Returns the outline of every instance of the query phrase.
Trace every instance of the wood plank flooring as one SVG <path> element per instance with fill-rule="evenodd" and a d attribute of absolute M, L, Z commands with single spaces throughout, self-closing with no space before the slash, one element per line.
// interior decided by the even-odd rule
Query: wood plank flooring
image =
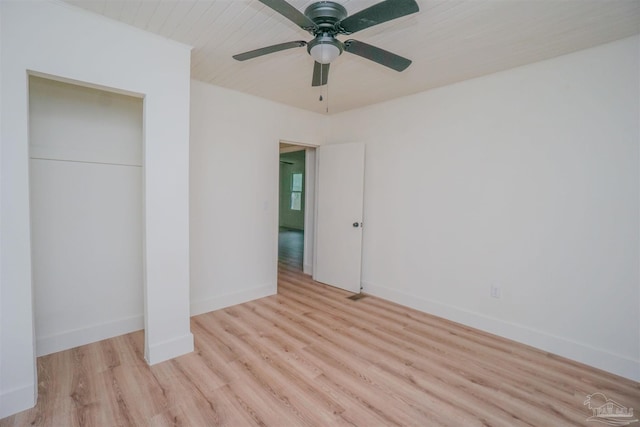
<path fill-rule="evenodd" d="M 138 332 L 38 358 L 39 399 L 36 407 L 0 421 L 0 426 L 396 426 L 573 426 L 602 425 L 585 421 L 592 414 L 583 404 L 588 394 L 599 392 L 625 406 L 640 411 L 640 384 L 562 358 L 370 296 L 354 301 L 348 299 L 349 293 L 314 282 L 300 272 L 296 255 L 289 254 L 280 261 L 278 295 L 193 317 L 191 325 L 195 338 L 196 352 L 150 367 L 144 362 L 142 354 L 143 334 Z"/>

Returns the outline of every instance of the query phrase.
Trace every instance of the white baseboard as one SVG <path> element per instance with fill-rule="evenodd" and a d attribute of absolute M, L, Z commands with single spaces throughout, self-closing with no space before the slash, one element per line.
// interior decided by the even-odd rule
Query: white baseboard
<path fill-rule="evenodd" d="M 307 275 L 312 275 L 313 273 L 312 264 L 308 263 L 304 263 L 306 264 L 303 264 L 303 273 Z"/>
<path fill-rule="evenodd" d="M 38 357 L 83 345 L 118 336 L 143 329 L 144 327 L 144 319 L 143 314 L 100 324 L 92 325 L 43 337 L 36 337 L 36 354 Z"/>
<path fill-rule="evenodd" d="M 0 419 L 7 417 L 14 414 L 31 408 L 35 406 L 37 397 L 36 395 L 35 384 L 29 384 L 9 390 L 4 390 L 0 392 Z"/>
<path fill-rule="evenodd" d="M 145 350 L 145 359 L 150 366 L 191 352 L 194 350 L 194 339 L 193 334 L 189 332 L 188 334 L 175 338 L 158 343 L 152 344 Z"/>
<path fill-rule="evenodd" d="M 269 284 L 233 293 L 225 294 L 218 296 L 197 301 L 192 301 L 190 307 L 190 312 L 191 316 L 194 316 L 217 310 L 257 299 L 276 294 L 277 292 L 277 284 Z"/>
<path fill-rule="evenodd" d="M 362 282 L 364 291 L 369 294 L 421 311 L 478 329 L 515 341 L 610 372 L 635 381 L 640 381 L 640 360 L 635 360 L 540 331 L 521 325 L 505 321 L 430 300 L 419 298 L 395 290 L 365 282 Z"/>

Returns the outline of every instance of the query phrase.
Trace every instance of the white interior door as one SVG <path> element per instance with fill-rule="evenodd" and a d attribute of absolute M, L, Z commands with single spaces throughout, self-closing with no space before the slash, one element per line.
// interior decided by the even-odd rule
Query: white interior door
<path fill-rule="evenodd" d="M 316 233 L 315 246 L 314 280 L 344 289 L 356 293 L 360 293 L 361 279 L 362 229 L 364 179 L 364 144 L 356 143 L 322 146 L 317 149 L 318 164 Z"/>

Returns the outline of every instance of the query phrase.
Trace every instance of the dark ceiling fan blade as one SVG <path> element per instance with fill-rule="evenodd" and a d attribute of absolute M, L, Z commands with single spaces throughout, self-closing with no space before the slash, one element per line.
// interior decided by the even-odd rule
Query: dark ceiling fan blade
<path fill-rule="evenodd" d="M 330 64 L 321 64 L 315 61 L 312 80 L 312 85 L 313 87 L 325 85 L 327 84 Z"/>
<path fill-rule="evenodd" d="M 350 16 L 344 19 L 339 25 L 343 34 L 351 34 L 369 27 L 401 17 L 414 13 L 419 11 L 419 7 L 415 0 L 385 0 Z"/>
<path fill-rule="evenodd" d="M 239 61 L 243 61 L 264 55 L 288 49 L 293 48 L 306 46 L 304 45 L 308 44 L 304 41 L 293 41 L 274 45 L 257 49 L 239 54 L 233 56 L 233 58 Z"/>
<path fill-rule="evenodd" d="M 316 28 L 316 24 L 301 12 L 290 4 L 284 0 L 259 0 L 259 1 L 277 12 L 290 20 L 305 30 L 314 29 Z"/>
<path fill-rule="evenodd" d="M 344 50 L 350 53 L 357 55 L 393 69 L 397 71 L 404 71 L 412 62 L 411 60 L 382 49 L 356 40 L 351 39 L 344 42 Z"/>

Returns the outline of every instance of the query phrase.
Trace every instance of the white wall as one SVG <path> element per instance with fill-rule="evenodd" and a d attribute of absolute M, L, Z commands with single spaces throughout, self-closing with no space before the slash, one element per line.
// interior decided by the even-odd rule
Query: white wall
<path fill-rule="evenodd" d="M 34 405 L 37 389 L 35 365 L 29 216 L 28 130 L 28 71 L 35 72 L 144 97 L 144 181 L 145 331 L 145 356 L 151 364 L 193 350 L 193 338 L 189 329 L 189 289 L 188 140 L 190 48 L 92 14 L 63 3 L 43 1 L 36 2 L 2 1 L 0 5 L 0 84 L 2 88 L 0 150 L 2 154 L 0 171 L 1 221 L 0 272 L 1 318 L 3 327 L 0 339 L 0 418 Z"/>
<path fill-rule="evenodd" d="M 191 314 L 195 315 L 275 293 L 277 289 L 277 261 L 279 141 L 284 140 L 319 145 L 324 142 L 327 121 L 325 116 L 304 111 L 192 80 L 191 89 L 191 284 Z"/>
<path fill-rule="evenodd" d="M 367 144 L 365 189 L 363 283 L 366 292 L 501 335 L 640 381 L 639 174 L 639 75 L 639 37 L 634 37 L 595 48 L 331 117 L 330 143 L 361 141 Z M 490 298 L 490 286 L 500 286 L 502 298 Z"/>
<path fill-rule="evenodd" d="M 29 113 L 32 268 L 36 346 L 36 355 L 44 355 L 137 330 L 143 329 L 142 184 L 142 130 L 143 104 L 142 99 L 31 76 L 29 80 Z"/>

